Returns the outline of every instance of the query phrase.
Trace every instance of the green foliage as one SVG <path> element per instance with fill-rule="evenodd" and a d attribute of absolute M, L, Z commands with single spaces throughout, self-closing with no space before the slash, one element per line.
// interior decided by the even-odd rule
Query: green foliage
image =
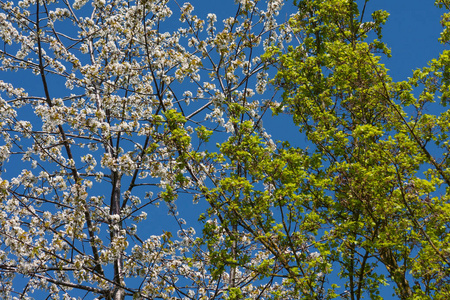
<path fill-rule="evenodd" d="M 373 12 L 370 21 L 362 21 L 368 17 L 360 15 L 356 1 L 332 0 L 306 0 L 295 2 L 299 9 L 284 26 L 290 30 L 299 44 L 286 47 L 270 46 L 262 58 L 268 62 L 276 62 L 278 71 L 273 83 L 283 92 L 281 104 L 271 106 L 275 115 L 288 113 L 308 141 L 308 147 L 292 148 L 288 142 L 279 143 L 277 150 L 270 150 L 252 130 L 252 123 L 237 122 L 245 113 L 244 106 L 230 105 L 229 112 L 236 124 L 236 134 L 220 145 L 220 152 L 229 164 L 229 176 L 218 181 L 215 189 L 210 190 L 213 210 L 229 234 L 224 236 L 230 251 L 223 248 L 218 253 L 225 269 L 228 261 L 231 269 L 237 266 L 249 270 L 260 279 L 281 276 L 288 293 L 272 293 L 275 299 L 299 298 L 304 299 L 360 298 L 381 299 L 380 292 L 385 285 L 394 286 L 396 297 L 403 299 L 446 299 L 449 292 L 449 206 L 448 202 L 450 113 L 444 110 L 449 98 L 449 52 L 445 51 L 427 67 L 416 71 L 407 81 L 393 82 L 378 55 L 391 56 L 388 47 L 382 42 L 382 27 L 390 14 L 384 11 Z M 257 265 L 242 257 L 251 257 L 255 248 L 266 254 Z M 447 17 L 444 13 L 441 41 L 448 42 Z M 427 113 L 429 105 L 438 101 L 442 109 L 440 114 Z M 205 226 L 205 236 L 213 241 L 212 231 Z M 249 237 L 254 240 L 254 248 L 242 242 Z M 368 32 L 374 32 L 377 38 L 368 42 Z M 437 1 L 436 5 L 448 7 L 447 1 Z M 421 91 L 418 97 L 414 95 L 420 87 Z"/>

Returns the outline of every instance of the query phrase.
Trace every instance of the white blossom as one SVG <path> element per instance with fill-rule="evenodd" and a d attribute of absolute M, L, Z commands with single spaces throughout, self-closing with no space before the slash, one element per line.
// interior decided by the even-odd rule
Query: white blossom
<path fill-rule="evenodd" d="M 2 273 L 2 297 L 42 295 L 51 299 L 71 299 L 82 290 L 90 297 L 112 297 L 109 292 L 122 287 L 136 299 L 173 299 L 184 293 L 192 299 L 205 299 L 224 296 L 229 287 L 230 274 L 228 265 L 219 280 L 211 275 L 212 252 L 221 250 L 230 236 L 217 219 L 212 205 L 210 219 L 198 224 L 191 216 L 192 203 L 198 203 L 195 209 L 207 209 L 204 192 L 209 190 L 234 168 L 227 158 L 215 153 L 217 145 L 235 136 L 241 125 L 231 120 L 230 106 L 237 104 L 243 107 L 238 119 L 254 127 L 254 133 L 275 152 L 275 145 L 258 120 L 263 115 L 259 97 L 266 89 L 269 67 L 258 57 L 264 45 L 276 42 L 277 36 L 271 31 L 277 28 L 276 16 L 283 5 L 283 1 L 238 1 L 232 16 L 219 21 L 220 12 L 197 15 L 192 3 L 185 3 L 178 7 L 175 1 L 141 1 L 103 0 L 45 1 L 24 0 L 19 2 L 9 1 L 0 4 L 0 40 L 7 46 L 0 49 L 2 79 L 0 83 L 0 263 L 14 274 L 21 274 L 22 284 L 7 278 L 8 272 Z M 234 273 L 247 298 L 270 297 L 263 284 L 245 282 L 256 274 L 240 265 Z M 250 236 L 242 234 L 236 240 L 248 254 L 253 265 L 273 258 L 262 249 L 256 249 Z M 208 250 L 199 238 L 204 224 L 211 227 L 218 241 Z M 8 72 L 18 72 L 21 79 L 15 82 Z M 18 290 L 26 280 L 28 290 Z M 139 284 L 129 278 L 141 277 Z M 215 135 L 207 142 L 210 131 Z"/>

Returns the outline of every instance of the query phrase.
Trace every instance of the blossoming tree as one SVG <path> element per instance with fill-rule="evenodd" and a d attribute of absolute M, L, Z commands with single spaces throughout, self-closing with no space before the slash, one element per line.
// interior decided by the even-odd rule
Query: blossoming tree
<path fill-rule="evenodd" d="M 269 284 L 249 286 L 250 277 L 232 272 L 211 273 L 213 259 L 203 242 L 194 239 L 195 230 L 181 217 L 193 213 L 179 210 L 175 202 L 203 201 L 202 195 L 220 175 L 223 158 L 211 155 L 204 145 L 211 138 L 215 143 L 226 140 L 243 124 L 270 147 L 275 146 L 261 125 L 261 117 L 268 108 L 268 104 L 252 97 L 255 93 L 264 94 L 267 82 L 267 63 L 258 58 L 266 46 L 281 43 L 285 35 L 277 31 L 276 18 L 283 1 L 240 1 L 235 4 L 234 15 L 218 23 L 216 14 L 208 14 L 204 20 L 195 14 L 192 4 L 165 0 L 26 1 L 0 1 L 1 77 L 0 121 L 2 138 L 0 148 L 1 173 L 0 230 L 0 293 L 2 298 L 72 299 L 71 297 L 107 299 L 126 299 L 183 298 L 188 299 L 223 298 L 230 288 L 246 287 L 248 292 L 258 296 L 270 293 Z M 163 222 L 163 211 L 168 212 L 175 224 L 164 231 L 151 229 L 155 222 Z M 245 109 L 238 119 L 231 118 L 233 104 Z M 144 221 L 153 210 L 153 220 Z M 179 238 L 172 238 L 177 229 Z"/>

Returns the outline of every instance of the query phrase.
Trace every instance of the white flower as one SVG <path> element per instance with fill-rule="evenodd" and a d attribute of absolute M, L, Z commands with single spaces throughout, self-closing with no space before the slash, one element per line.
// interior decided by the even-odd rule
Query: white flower
<path fill-rule="evenodd" d="M 309 254 L 308 258 L 311 260 L 312 260 L 316 259 L 320 257 L 320 253 L 318 252 L 313 252 Z"/>
<path fill-rule="evenodd" d="M 5 161 L 8 160 L 8 159 L 10 155 L 10 146 L 8 145 L 3 145 L 5 146 L 0 146 L 0 163 Z"/>
<path fill-rule="evenodd" d="M 246 98 L 250 98 L 251 97 L 255 94 L 253 90 L 248 88 L 244 90 L 246 91 L 245 92 L 244 94 Z"/>
<path fill-rule="evenodd" d="M 225 125 L 225 128 L 228 133 L 234 133 L 234 124 L 233 126 L 232 122 L 228 121 Z"/>

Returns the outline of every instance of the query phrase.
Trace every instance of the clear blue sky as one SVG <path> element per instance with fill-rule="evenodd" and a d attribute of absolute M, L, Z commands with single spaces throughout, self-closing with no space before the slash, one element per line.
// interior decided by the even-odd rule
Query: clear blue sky
<path fill-rule="evenodd" d="M 436 57 L 445 48 L 437 41 L 442 28 L 440 24 L 440 16 L 445 11 L 434 6 L 434 1 L 414 0 L 407 1 L 391 0 L 373 0 L 368 2 L 367 8 L 369 12 L 380 9 L 385 10 L 391 14 L 384 29 L 384 40 L 392 50 L 392 58 L 383 61 L 391 71 L 390 74 L 394 80 L 403 80 L 411 75 L 411 70 L 425 66 L 429 60 Z"/>

